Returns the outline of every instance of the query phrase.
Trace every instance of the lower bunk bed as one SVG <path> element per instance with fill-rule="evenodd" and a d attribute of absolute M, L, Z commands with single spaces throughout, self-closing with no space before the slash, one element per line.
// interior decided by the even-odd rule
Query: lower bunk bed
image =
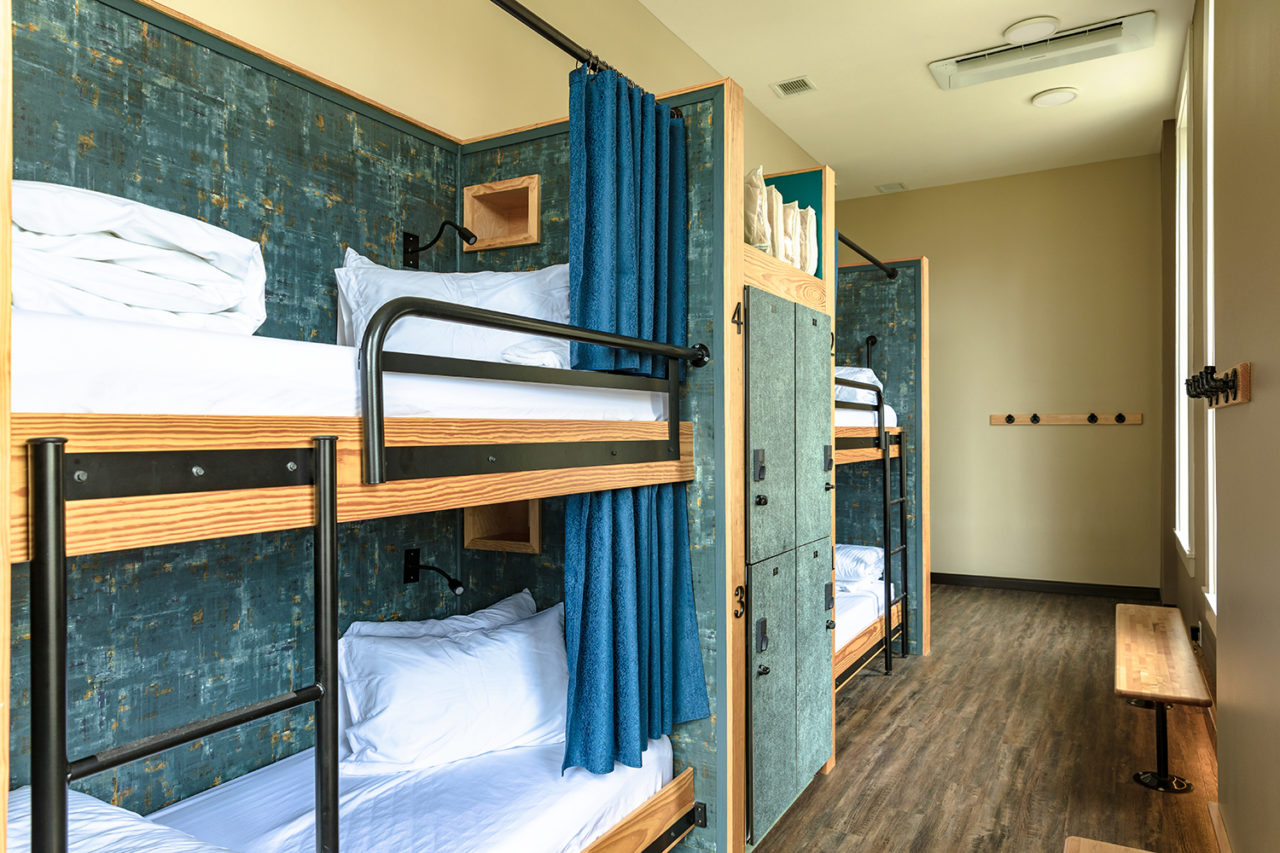
<path fill-rule="evenodd" d="M 835 650 L 833 661 L 834 686 L 837 691 L 846 684 L 879 654 L 889 649 L 895 640 L 903 640 L 903 609 L 905 598 L 892 583 L 886 583 L 883 576 L 884 564 L 883 549 L 873 546 L 837 544 L 835 548 L 836 580 L 834 584 Z M 890 602 L 890 609 L 886 620 L 886 601 Z"/>
<path fill-rule="evenodd" d="M 881 652 L 886 674 L 893 673 L 892 643 L 897 640 L 904 658 L 908 652 L 908 627 L 905 619 L 909 571 L 907 555 L 908 520 L 906 458 L 902 451 L 904 435 L 892 408 L 885 403 L 882 383 L 869 367 L 836 367 L 834 379 L 835 431 L 835 465 L 880 461 L 882 477 L 881 546 L 835 544 L 833 557 L 835 629 L 833 668 L 833 685 L 837 691 Z M 892 557 L 901 555 L 900 572 L 895 585 Z M 897 459 L 898 494 L 894 495 L 892 467 Z M 897 545 L 894 544 L 893 510 L 897 509 Z M 868 338 L 868 360 L 874 338 Z"/>

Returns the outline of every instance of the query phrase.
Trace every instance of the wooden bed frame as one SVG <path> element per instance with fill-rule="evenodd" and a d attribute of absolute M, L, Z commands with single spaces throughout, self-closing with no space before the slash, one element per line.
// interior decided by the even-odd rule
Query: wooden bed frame
<path fill-rule="evenodd" d="M 885 627 L 883 617 L 878 616 L 873 622 L 842 647 L 836 651 L 833 666 L 833 674 L 834 686 L 837 691 L 846 684 L 872 660 L 883 649 L 885 641 Z M 893 605 L 891 641 L 900 634 L 902 623 L 902 601 Z"/>
<path fill-rule="evenodd" d="M 76 454 L 164 451 L 209 451 L 265 448 L 310 447 L 314 435 L 338 436 L 338 517 L 340 522 L 393 516 L 608 489 L 693 480 L 692 424 L 682 422 L 680 459 L 658 462 L 402 480 L 369 487 L 361 481 L 361 419 L 357 417 L 278 417 L 14 414 L 11 421 L 10 467 L 10 561 L 28 560 L 27 439 L 49 436 L 66 437 L 69 468 Z M 302 527 L 312 523 L 312 495 L 308 486 L 283 486 L 278 488 L 74 501 L 67 508 L 67 555 L 77 555 Z M 408 419 L 386 419 L 387 446 L 518 445 L 531 442 L 557 442 L 659 440 L 667 438 L 667 422 Z"/>
<path fill-rule="evenodd" d="M 699 808 L 694 799 L 694 774 L 692 768 L 687 768 L 670 782 L 585 849 L 585 853 L 666 853 L 688 834 L 695 825 L 705 825 L 705 817 L 698 819 Z"/>
<path fill-rule="evenodd" d="M 834 428 L 835 440 L 834 458 L 836 465 L 881 460 L 883 456 L 877 442 L 879 431 L 877 427 L 872 426 L 860 427 L 837 426 Z M 890 457 L 895 458 L 900 455 L 901 427 L 892 427 L 884 430 L 890 437 Z"/>

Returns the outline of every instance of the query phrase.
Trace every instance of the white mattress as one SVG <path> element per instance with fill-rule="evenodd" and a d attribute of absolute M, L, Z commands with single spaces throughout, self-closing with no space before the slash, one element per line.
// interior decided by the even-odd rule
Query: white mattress
<path fill-rule="evenodd" d="M 576 767 L 561 775 L 563 743 L 506 750 L 426 770 L 373 776 L 340 774 L 340 847 L 343 853 L 566 853 L 580 851 L 672 779 L 672 749 L 666 737 L 650 742 L 640 769 L 618 765 L 612 773 L 598 776 Z M 155 812 L 150 819 L 207 841 L 245 853 L 310 853 L 314 850 L 314 751 L 308 750 Z"/>
<path fill-rule="evenodd" d="M 19 412 L 205 415 L 300 416 L 348 416 L 360 414 L 356 348 L 83 317 L 14 310 L 13 314 L 12 411 Z M 666 419 L 666 394 L 654 392 L 587 388 L 464 378 L 385 374 L 386 417 L 404 417 L 654 421 Z"/>
<path fill-rule="evenodd" d="M 871 427 L 878 426 L 878 412 L 835 407 L 834 426 L 865 427 Z M 896 413 L 891 406 L 885 404 L 885 428 L 895 427 L 898 423 Z"/>
<path fill-rule="evenodd" d="M 841 648 L 878 619 L 883 617 L 885 611 L 884 598 L 884 580 L 863 580 L 856 582 L 837 582 L 835 586 L 835 643 L 837 649 Z"/>

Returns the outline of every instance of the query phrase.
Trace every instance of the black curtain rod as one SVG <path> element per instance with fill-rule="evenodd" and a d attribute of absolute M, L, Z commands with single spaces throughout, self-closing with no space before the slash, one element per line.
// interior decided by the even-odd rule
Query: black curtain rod
<path fill-rule="evenodd" d="M 617 70 L 590 51 L 578 44 L 563 33 L 520 3 L 513 0 L 490 0 L 496 5 L 500 7 L 526 26 L 581 63 L 586 64 L 591 71 Z M 671 114 L 676 117 L 682 117 L 682 112 L 677 107 L 671 107 Z"/>
<path fill-rule="evenodd" d="M 840 241 L 875 266 L 884 272 L 889 279 L 893 279 L 897 277 L 898 273 L 897 269 L 890 268 L 849 239 L 837 231 L 837 236 Z"/>
<path fill-rule="evenodd" d="M 602 70 L 612 68 L 597 56 L 578 44 L 523 5 L 513 0 L 492 0 L 493 3 L 506 11 L 522 23 L 546 39 L 579 62 L 587 64 L 592 70 Z"/>

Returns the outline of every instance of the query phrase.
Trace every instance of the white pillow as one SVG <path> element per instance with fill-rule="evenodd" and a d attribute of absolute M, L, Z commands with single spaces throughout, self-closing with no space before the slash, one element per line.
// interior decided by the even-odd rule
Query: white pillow
<path fill-rule="evenodd" d="M 835 377 L 874 385 L 883 391 L 883 385 L 872 369 L 864 367 L 848 366 L 837 366 L 834 370 Z M 842 401 L 875 404 L 876 396 L 873 391 L 841 385 L 837 383 L 835 387 L 835 398 Z"/>
<path fill-rule="evenodd" d="M 359 621 L 351 623 L 343 636 L 441 637 L 478 629 L 494 627 L 527 618 L 535 614 L 536 606 L 533 597 L 527 588 L 484 609 L 468 614 L 455 615 L 441 619 L 430 619 L 419 621 Z"/>
<path fill-rule="evenodd" d="M 883 549 L 873 546 L 842 544 L 835 544 L 834 549 L 834 557 L 835 577 L 837 581 L 855 582 L 859 580 L 876 580 L 883 578 L 884 564 L 884 554 Z"/>
<path fill-rule="evenodd" d="M 339 292 L 339 343 L 360 347 L 368 323 L 377 309 L 392 299 L 403 296 L 416 296 L 560 323 L 569 323 L 569 279 L 567 263 L 524 272 L 441 273 L 391 269 L 377 265 L 348 247 L 343 267 L 335 271 Z M 468 359 L 561 367 L 569 367 L 569 341 L 428 318 L 410 317 L 396 322 L 385 340 L 384 350 Z"/>
<path fill-rule="evenodd" d="M 346 732 L 353 755 L 342 763 L 344 773 L 373 773 L 426 768 L 503 749 L 563 742 L 565 729 L 568 679 L 563 603 L 529 618 L 506 625 L 444 637 L 346 637 L 340 643 L 340 669 L 352 712 L 352 723 Z"/>
<path fill-rule="evenodd" d="M 486 608 L 472 613 L 419 621 L 359 621 L 351 623 L 343 636 L 396 636 L 400 637 L 445 636 L 506 624 L 530 617 L 536 612 L 536 605 L 529 590 L 525 589 Z M 345 758 L 351 753 L 345 733 L 351 722 L 351 711 L 340 673 L 338 695 L 338 759 Z"/>
<path fill-rule="evenodd" d="M 153 822 L 133 812 L 111 805 L 75 790 L 69 790 L 67 795 L 68 811 L 68 849 L 75 851 L 93 851 L 97 853 L 154 853 L 161 850 L 167 853 L 232 853 L 226 848 L 206 843 L 178 830 Z M 8 793 L 7 850 L 11 853 L 29 853 L 31 846 L 31 790 L 28 785 Z"/>

